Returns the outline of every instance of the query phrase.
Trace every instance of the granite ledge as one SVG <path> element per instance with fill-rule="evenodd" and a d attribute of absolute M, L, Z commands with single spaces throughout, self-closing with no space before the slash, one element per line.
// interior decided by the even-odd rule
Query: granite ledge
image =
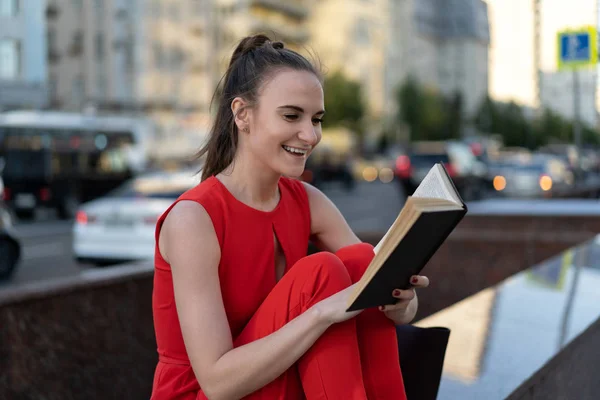
<path fill-rule="evenodd" d="M 154 267 L 152 261 L 137 262 L 117 265 L 113 267 L 97 268 L 81 271 L 79 275 L 58 278 L 50 280 L 23 283 L 8 286 L 0 291 L 0 307 L 10 303 L 16 303 L 48 297 L 53 295 L 70 293 L 79 290 L 88 289 L 96 287 L 107 286 L 115 283 L 146 278 L 152 276 Z"/>

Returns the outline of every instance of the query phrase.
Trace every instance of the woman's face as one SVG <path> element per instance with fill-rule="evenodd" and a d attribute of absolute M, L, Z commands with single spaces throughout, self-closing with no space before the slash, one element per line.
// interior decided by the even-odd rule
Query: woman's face
<path fill-rule="evenodd" d="M 288 70 L 277 71 L 259 90 L 256 106 L 249 110 L 248 116 L 249 126 L 249 132 L 240 131 L 240 135 L 246 135 L 249 151 L 268 168 L 278 174 L 293 177 L 299 177 L 304 171 L 306 159 L 322 138 L 321 123 L 324 112 L 324 98 L 322 86 L 317 77 L 312 73 L 305 71 Z"/>

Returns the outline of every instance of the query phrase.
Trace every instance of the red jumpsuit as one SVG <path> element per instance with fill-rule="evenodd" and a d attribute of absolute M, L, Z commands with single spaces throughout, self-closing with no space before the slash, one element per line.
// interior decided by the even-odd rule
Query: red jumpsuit
<path fill-rule="evenodd" d="M 307 194 L 301 181 L 281 177 L 279 184 L 281 200 L 272 212 L 259 211 L 237 200 L 216 177 L 211 177 L 182 195 L 178 200 L 191 200 L 200 203 L 210 216 L 221 248 L 221 260 L 218 268 L 223 300 L 235 348 L 270 334 L 321 300 L 343 289 L 359 279 L 373 256 L 373 246 L 364 243 L 344 247 L 335 254 L 324 252 L 306 256 L 310 234 L 310 212 Z M 271 383 L 249 395 L 244 399 L 339 399 L 400 400 L 406 398 L 399 362 L 397 341 L 394 324 L 378 309 L 369 309 L 348 321 L 331 326 L 295 364 Z M 152 400 L 183 399 L 206 399 L 196 379 L 186 352 L 174 301 L 172 277 L 170 267 L 161 256 L 156 244 L 153 300 L 153 313 L 159 359 L 153 382 Z M 277 283 L 275 272 L 274 232 L 284 253 L 286 268 L 283 278 Z M 172 206 L 157 220 L 156 243 L 161 225 Z"/>

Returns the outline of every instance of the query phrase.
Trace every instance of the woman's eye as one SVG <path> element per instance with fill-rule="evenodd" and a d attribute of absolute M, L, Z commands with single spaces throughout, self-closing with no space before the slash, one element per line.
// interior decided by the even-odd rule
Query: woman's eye
<path fill-rule="evenodd" d="M 322 124 L 323 120 L 321 117 L 321 119 L 319 118 L 314 118 L 313 121 L 314 124 Z"/>
<path fill-rule="evenodd" d="M 298 115 L 290 114 L 286 115 L 283 116 L 286 118 L 286 119 L 294 121 L 298 119 Z"/>

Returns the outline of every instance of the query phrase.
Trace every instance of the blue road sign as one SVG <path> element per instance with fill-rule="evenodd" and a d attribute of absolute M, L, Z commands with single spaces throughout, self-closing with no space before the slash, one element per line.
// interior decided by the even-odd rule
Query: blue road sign
<path fill-rule="evenodd" d="M 572 31 L 558 32 L 558 63 L 559 69 L 574 67 L 580 67 L 593 65 L 597 63 L 598 53 L 596 31 L 594 27 L 589 27 Z"/>
<path fill-rule="evenodd" d="M 590 37 L 588 33 L 568 34 L 561 35 L 561 58 L 563 62 L 574 62 L 589 61 L 591 57 Z"/>

